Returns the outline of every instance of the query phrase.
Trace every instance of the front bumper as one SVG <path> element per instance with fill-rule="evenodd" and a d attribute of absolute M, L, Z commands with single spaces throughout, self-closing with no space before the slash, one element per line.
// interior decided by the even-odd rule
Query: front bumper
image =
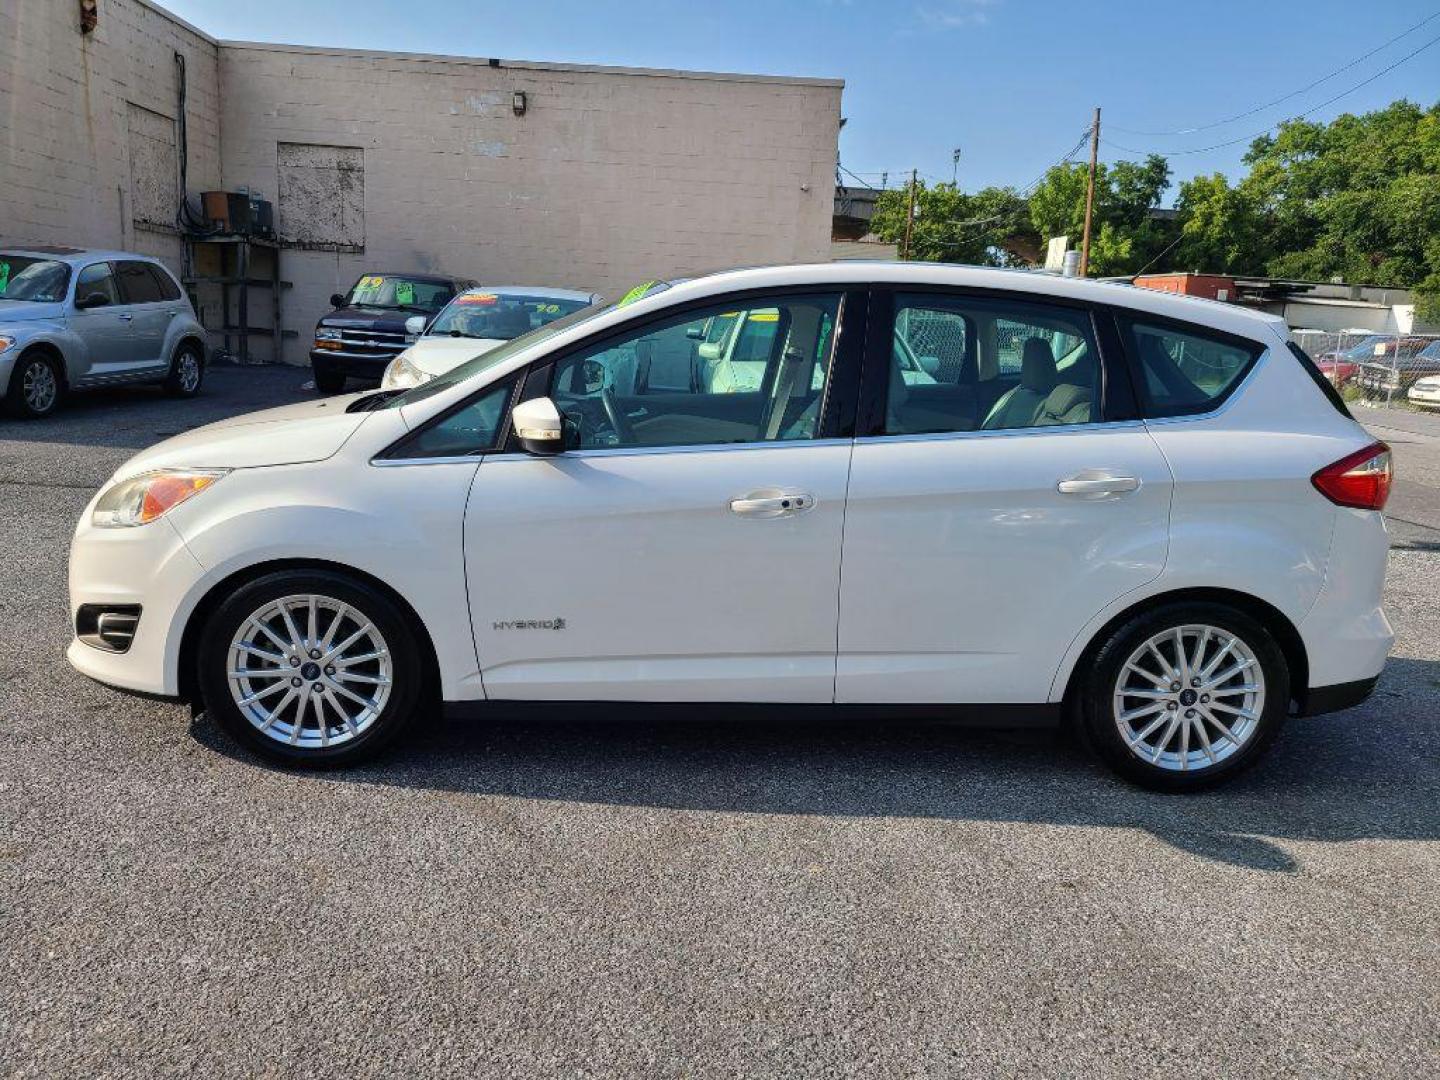
<path fill-rule="evenodd" d="M 120 689 L 172 698 L 180 693 L 179 661 L 180 637 L 205 572 L 167 518 L 132 528 L 98 529 L 89 524 L 93 502 L 85 511 L 71 545 L 69 568 L 70 614 L 73 633 L 81 605 L 91 604 L 109 608 L 135 605 L 143 609 L 129 647 L 124 652 L 106 651 L 74 637 L 67 651 L 67 659 L 80 673 Z"/>
<path fill-rule="evenodd" d="M 318 372 L 343 374 L 349 377 L 379 381 L 388 365 L 399 352 L 386 355 L 356 353 L 338 350 L 312 350 L 309 355 L 312 368 Z"/>

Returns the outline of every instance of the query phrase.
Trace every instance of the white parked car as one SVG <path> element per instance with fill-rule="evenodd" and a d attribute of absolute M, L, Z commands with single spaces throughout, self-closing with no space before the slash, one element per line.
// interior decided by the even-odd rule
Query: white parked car
<path fill-rule="evenodd" d="M 416 341 L 388 363 L 382 376 L 381 389 L 408 389 L 436 377 L 498 345 L 601 300 L 599 294 L 573 290 L 523 286 L 475 287 L 459 294 L 427 324 L 425 315 L 412 316 L 406 323 L 406 330 Z"/>
<path fill-rule="evenodd" d="M 1412 403 L 1427 408 L 1440 408 L 1440 374 L 1418 378 L 1411 386 L 1407 393 L 1408 400 Z"/>
<path fill-rule="evenodd" d="M 1349 707 L 1371 692 L 1393 638 L 1380 602 L 1388 542 L 1381 511 L 1391 483 L 1390 453 L 1368 436 L 1276 318 L 1238 308 L 1117 285 L 1016 272 L 916 264 L 834 264 L 729 271 L 581 310 L 508 342 L 408 392 L 329 398 L 241 417 L 167 440 L 129 460 L 86 507 L 73 542 L 70 578 L 76 668 L 115 687 L 197 700 L 238 741 L 281 762 L 353 763 L 393 743 L 432 702 L 467 711 L 508 700 L 835 705 L 886 717 L 935 714 L 989 723 L 1076 722 L 1108 763 L 1138 783 L 1183 790 L 1228 778 L 1262 754 L 1288 716 Z M 653 373 L 686 371 L 709 319 L 758 310 L 777 313 L 758 388 L 682 389 Z M 907 381 L 896 335 L 925 335 L 905 345 L 934 381 Z"/>

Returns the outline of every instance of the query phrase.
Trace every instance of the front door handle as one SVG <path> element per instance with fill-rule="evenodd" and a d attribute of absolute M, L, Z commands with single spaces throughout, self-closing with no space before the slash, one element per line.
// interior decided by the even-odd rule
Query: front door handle
<path fill-rule="evenodd" d="M 1056 486 L 1058 493 L 1094 498 L 1122 494 L 1135 491 L 1141 486 L 1140 479 L 1130 476 L 1121 476 L 1090 470 L 1075 476 L 1060 480 Z"/>
<path fill-rule="evenodd" d="M 128 322 L 133 320 L 134 317 L 133 314 L 127 313 L 121 313 L 117 316 L 120 320 Z"/>
<path fill-rule="evenodd" d="M 766 489 L 731 500 L 730 508 L 733 513 L 745 517 L 768 518 L 790 516 L 807 511 L 815 505 L 814 497 L 807 492 L 785 491 Z"/>

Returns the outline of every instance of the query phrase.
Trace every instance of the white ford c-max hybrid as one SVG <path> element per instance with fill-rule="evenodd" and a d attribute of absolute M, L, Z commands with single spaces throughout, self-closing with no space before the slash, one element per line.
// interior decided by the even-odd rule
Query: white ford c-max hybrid
<path fill-rule="evenodd" d="M 838 705 L 885 716 L 936 714 L 991 723 L 1075 722 L 1114 768 L 1143 785 L 1184 789 L 1217 782 L 1255 761 L 1288 716 L 1345 708 L 1370 693 L 1393 637 L 1380 603 L 1388 542 L 1381 511 L 1391 483 L 1389 451 L 1368 437 L 1276 319 L 1239 308 L 1120 286 L 1017 272 L 926 265 L 846 263 L 729 271 L 586 309 L 509 342 L 411 391 L 329 398 L 240 417 L 162 442 L 126 463 L 83 512 L 70 564 L 74 667 L 114 687 L 199 701 L 240 742 L 269 757 L 301 765 L 352 763 L 392 743 L 431 702 L 458 708 L 514 700 Z M 766 361 L 758 386 L 695 383 L 695 349 L 710 318 L 763 309 L 743 350 Z M 905 357 L 924 358 L 926 382 L 904 378 Z"/>

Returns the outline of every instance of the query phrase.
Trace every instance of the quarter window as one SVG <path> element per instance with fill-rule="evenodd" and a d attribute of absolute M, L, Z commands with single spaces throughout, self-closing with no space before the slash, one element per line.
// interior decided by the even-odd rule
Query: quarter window
<path fill-rule="evenodd" d="M 593 449 L 763 442 L 814 438 L 818 431 L 840 303 L 838 294 L 770 299 L 750 306 L 727 304 L 646 325 L 643 329 L 569 356 L 557 364 L 551 395 L 575 431 L 578 449 Z"/>
<path fill-rule="evenodd" d="M 1141 390 L 1145 416 L 1156 417 L 1190 415 L 1206 412 L 1218 406 L 1249 370 L 1264 350 L 1258 343 L 1241 344 L 1234 339 L 1222 339 L 1199 332 L 1131 320 L 1128 326 L 1130 341 L 1141 376 Z"/>
<path fill-rule="evenodd" d="M 508 378 L 504 383 L 489 390 L 443 419 L 423 429 L 391 452 L 388 456 L 398 458 L 458 457 L 477 454 L 495 447 L 513 382 Z"/>
<path fill-rule="evenodd" d="M 1080 424 L 1099 419 L 1100 359 L 1088 312 L 1040 303 L 932 294 L 897 294 L 886 401 L 886 434 L 909 434 L 995 430 Z"/>

